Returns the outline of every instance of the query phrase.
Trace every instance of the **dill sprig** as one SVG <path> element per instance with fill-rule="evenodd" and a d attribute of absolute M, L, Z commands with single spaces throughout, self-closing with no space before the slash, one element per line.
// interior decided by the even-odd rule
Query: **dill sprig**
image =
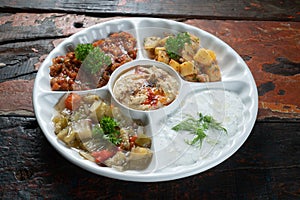
<path fill-rule="evenodd" d="M 172 130 L 177 131 L 187 131 L 196 136 L 190 141 L 186 141 L 189 145 L 194 145 L 198 144 L 201 148 L 204 138 L 208 135 L 205 133 L 209 128 L 223 131 L 227 134 L 227 130 L 223 127 L 222 127 L 221 123 L 217 122 L 213 117 L 208 115 L 204 115 L 201 113 L 199 113 L 199 119 L 196 119 L 192 117 L 190 117 L 184 120 L 172 128 Z"/>

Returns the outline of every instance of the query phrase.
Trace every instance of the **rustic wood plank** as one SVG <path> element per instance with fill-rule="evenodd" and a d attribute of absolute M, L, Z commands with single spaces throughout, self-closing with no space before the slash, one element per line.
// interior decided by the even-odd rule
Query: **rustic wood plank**
<path fill-rule="evenodd" d="M 27 42 L 17 42 L 0 45 L 0 61 L 1 65 L 0 70 L 0 82 L 1 82 L 13 79 L 34 79 L 38 68 L 37 64 L 44 58 L 45 58 L 54 47 L 53 40 L 48 40 L 44 39 L 42 40 L 33 41 Z"/>
<path fill-rule="evenodd" d="M 67 12 L 106 16 L 109 15 L 137 15 L 161 17 L 190 17 L 197 18 L 220 19 L 235 19 L 268 20 L 288 20 L 299 21 L 300 19 L 299 9 L 300 3 L 298 0 L 282 1 L 269 1 L 265 0 L 261 1 L 257 1 L 253 0 L 249 1 L 237 1 L 233 0 L 227 1 L 199 1 L 195 0 L 185 1 L 175 0 L 171 1 L 149 0 L 115 0 L 101 1 L 89 0 L 91 1 L 69 0 L 54 1 L 48 0 L 30 0 L 26 1 L 20 0 L 2 0 L 0 7 L 0 11 L 5 12 L 9 11 L 13 12 L 17 11 L 30 12 Z"/>
<path fill-rule="evenodd" d="M 18 115 L 34 116 L 32 102 L 32 96 L 33 86 L 34 80 L 14 80 L 12 81 L 8 81 L 0 83 L 0 115 L 13 115 L 11 114 Z"/>
<path fill-rule="evenodd" d="M 83 15 L 71 14 L 61 13 L 63 14 L 55 13 L 44 14 L 28 13 L 21 13 L 11 14 L 7 13 L 4 15 L 0 16 L 0 44 L 18 41 L 30 40 L 49 39 L 53 38 L 66 37 L 71 35 L 85 28 L 92 26 L 92 25 L 110 20 L 120 18 L 118 17 L 108 18 L 104 18 L 88 17 Z"/>
<path fill-rule="evenodd" d="M 105 199 L 109 198 L 120 199 L 151 199 L 155 198 L 164 199 L 180 199 L 184 198 L 215 199 L 297 199 L 300 195 L 300 159 L 300 131 L 299 123 L 257 123 L 245 144 L 229 159 L 212 169 L 194 176 L 173 181 L 157 183 L 140 183 L 121 181 L 92 174 L 72 164 L 60 155 L 45 138 L 34 118 L 14 117 L 6 117 L 0 116 L 0 154 L 1 158 L 0 165 L 0 199 Z"/>

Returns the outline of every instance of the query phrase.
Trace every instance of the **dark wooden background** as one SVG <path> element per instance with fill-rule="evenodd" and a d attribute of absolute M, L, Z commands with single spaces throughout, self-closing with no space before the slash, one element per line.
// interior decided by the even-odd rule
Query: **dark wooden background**
<path fill-rule="evenodd" d="M 286 1 L 250 1 L 220 0 L 214 1 L 146 0 L 90 1 L 62 0 L 58 1 L 46 0 L 2 0 L 0 4 L 0 172 L 0 199 L 166 199 L 300 199 L 300 57 L 300 0 Z M 91 25 L 113 19 L 132 16 L 158 17 L 171 19 L 198 27 L 215 35 L 227 43 L 239 53 L 248 65 L 255 79 L 259 95 L 259 108 L 257 120 L 250 136 L 242 147 L 231 157 L 219 165 L 205 172 L 189 177 L 172 181 L 153 183 L 138 183 L 111 179 L 90 173 L 70 163 L 54 150 L 45 138 L 36 120 L 32 105 L 32 91 L 35 76 L 41 63 L 47 54 L 63 39 Z"/>

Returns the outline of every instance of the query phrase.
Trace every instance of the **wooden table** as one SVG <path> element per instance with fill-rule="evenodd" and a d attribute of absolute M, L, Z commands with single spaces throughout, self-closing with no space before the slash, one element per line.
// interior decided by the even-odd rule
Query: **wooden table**
<path fill-rule="evenodd" d="M 2 0 L 0 6 L 0 158 L 0 199 L 173 199 L 300 199 L 300 52 L 300 0 L 280 1 L 195 1 L 121 0 L 115 1 L 43 0 Z M 259 107 L 257 120 L 250 136 L 241 148 L 231 157 L 219 165 L 202 173 L 178 180 L 153 183 L 141 183 L 122 181 L 95 175 L 72 164 L 60 155 L 45 138 L 36 120 L 32 104 L 32 90 L 35 77 L 41 63 L 47 54 L 61 41 L 71 35 L 91 25 L 122 17 L 132 17 L 134 16 L 158 17 L 171 19 L 195 26 L 211 33 L 223 40 L 236 50 L 248 65 L 256 81 L 259 97 Z"/>

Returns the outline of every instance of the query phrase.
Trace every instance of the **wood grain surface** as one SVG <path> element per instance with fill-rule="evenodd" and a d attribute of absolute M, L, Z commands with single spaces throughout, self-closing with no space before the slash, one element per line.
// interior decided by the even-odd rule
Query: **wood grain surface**
<path fill-rule="evenodd" d="M 255 0 L 246 1 L 226 0 L 208 0 L 204 1 L 192 0 L 188 1 L 176 0 L 168 1 L 154 0 L 100 0 L 102 1 L 92 0 L 85 1 L 79 0 L 62 0 L 58 1 L 48 0 L 29 0 L 25 1 L 21 0 L 2 0 L 0 7 L 3 12 L 12 11 L 17 11 L 21 12 L 24 10 L 34 12 L 72 12 L 81 13 L 98 16 L 114 16 L 118 15 L 137 16 L 166 17 L 202 18 L 209 19 L 231 19 L 264 20 L 287 21 L 300 21 L 300 16 L 299 7 L 300 3 L 299 0 L 279 1 L 275 1 L 263 0 L 259 1 Z"/>

